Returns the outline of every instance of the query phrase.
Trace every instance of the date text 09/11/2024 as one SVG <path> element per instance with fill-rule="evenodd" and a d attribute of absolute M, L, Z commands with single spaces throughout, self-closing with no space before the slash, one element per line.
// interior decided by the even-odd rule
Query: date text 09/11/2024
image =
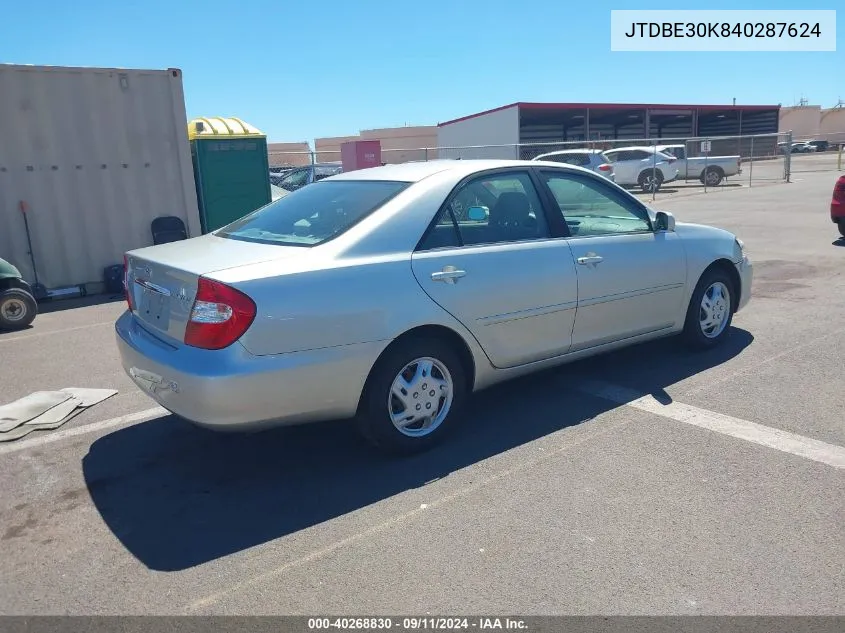
<path fill-rule="evenodd" d="M 701 22 L 697 23 L 669 22 L 634 22 L 623 35 L 628 38 L 686 38 L 728 38 L 732 37 L 759 38 L 778 38 L 782 37 L 797 38 L 821 37 L 820 23 L 788 23 L 784 22 L 756 23 L 751 22 L 743 23 L 709 23 Z"/>
<path fill-rule="evenodd" d="M 400 620 L 381 617 L 363 618 L 359 617 L 341 618 L 335 617 L 309 618 L 307 625 L 309 631 L 333 630 L 389 630 L 393 629 L 401 631 L 436 630 L 506 630 L 527 632 L 527 626 L 524 620 L 520 619 L 493 617 L 480 617 L 476 618 L 460 617 L 404 617 Z"/>

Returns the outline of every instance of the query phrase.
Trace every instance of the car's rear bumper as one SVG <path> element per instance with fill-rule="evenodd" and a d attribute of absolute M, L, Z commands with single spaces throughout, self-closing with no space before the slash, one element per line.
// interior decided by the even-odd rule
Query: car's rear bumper
<path fill-rule="evenodd" d="M 354 416 L 365 381 L 372 366 L 388 342 L 366 343 L 268 356 L 253 356 L 238 342 L 222 350 L 203 350 L 187 346 L 175 347 L 151 335 L 127 310 L 115 324 L 117 344 L 124 370 L 143 391 L 164 408 L 198 425 L 223 430 L 242 430 Z"/>
<path fill-rule="evenodd" d="M 735 265 L 740 278 L 741 287 L 740 292 L 740 300 L 737 308 L 737 312 L 747 305 L 751 298 L 752 291 L 753 269 L 753 265 L 746 256 L 740 262 Z"/>

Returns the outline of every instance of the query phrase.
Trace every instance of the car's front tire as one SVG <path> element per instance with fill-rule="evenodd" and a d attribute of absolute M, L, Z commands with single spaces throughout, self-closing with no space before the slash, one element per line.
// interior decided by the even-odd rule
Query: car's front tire
<path fill-rule="evenodd" d="M 377 362 L 367 381 L 357 417 L 359 430 L 371 444 L 388 453 L 407 454 L 422 452 L 437 443 L 448 433 L 460 411 L 468 394 L 465 370 L 459 357 L 444 341 L 437 338 L 421 337 L 400 341 L 386 351 Z"/>
<path fill-rule="evenodd" d="M 24 290 L 17 288 L 10 288 L 0 292 L 0 330 L 18 330 L 28 327 L 34 320 L 38 312 L 38 306 L 33 296 Z"/>
<path fill-rule="evenodd" d="M 688 345 L 694 349 L 710 349 L 720 344 L 727 338 L 737 303 L 734 294 L 734 283 L 728 273 L 719 268 L 711 268 L 702 275 L 693 293 L 688 307 L 683 334 Z"/>

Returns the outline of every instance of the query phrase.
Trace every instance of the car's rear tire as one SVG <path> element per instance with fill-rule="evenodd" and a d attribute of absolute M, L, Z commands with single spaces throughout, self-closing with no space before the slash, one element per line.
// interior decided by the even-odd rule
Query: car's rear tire
<path fill-rule="evenodd" d="M 708 167 L 702 174 L 700 179 L 703 184 L 714 187 L 719 185 L 724 178 L 724 173 L 722 169 L 718 167 Z"/>
<path fill-rule="evenodd" d="M 358 430 L 373 445 L 382 451 L 394 454 L 412 454 L 427 450 L 439 442 L 452 428 L 468 394 L 466 371 L 458 355 L 441 338 L 419 337 L 397 342 L 380 357 L 367 380 L 357 417 Z"/>
<path fill-rule="evenodd" d="M 838 220 L 838 227 L 840 234 L 844 239 L 845 237 L 845 218 L 843 218 Z"/>
<path fill-rule="evenodd" d="M 39 308 L 33 296 L 24 290 L 17 288 L 11 288 L 0 292 L 0 329 L 11 330 L 18 330 L 28 327 L 36 317 Z"/>
<path fill-rule="evenodd" d="M 707 269 L 700 279 L 693 293 L 688 307 L 683 334 L 686 343 L 693 349 L 710 349 L 720 344 L 727 338 L 736 306 L 734 283 L 728 273 L 719 267 Z"/>
<path fill-rule="evenodd" d="M 662 172 L 658 169 L 647 169 L 641 173 L 638 179 L 638 183 L 643 192 L 650 193 L 659 191 L 664 179 Z"/>

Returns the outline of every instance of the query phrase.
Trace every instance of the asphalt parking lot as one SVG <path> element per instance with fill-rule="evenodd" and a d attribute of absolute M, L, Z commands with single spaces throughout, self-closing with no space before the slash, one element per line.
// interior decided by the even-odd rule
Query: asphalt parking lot
<path fill-rule="evenodd" d="M 686 220 L 733 229 L 745 242 L 756 269 L 752 302 L 736 318 L 726 347 L 690 357 L 674 340 L 646 344 L 522 379 L 480 394 L 448 445 L 407 460 L 389 460 L 371 452 L 345 423 L 330 423 L 241 437 L 200 431 L 160 411 L 121 372 L 111 324 L 124 308 L 119 300 L 40 314 L 31 330 L 0 335 L 0 401 L 8 402 L 38 390 L 77 387 L 115 388 L 120 393 L 59 428 L 0 446 L 0 614 L 478 614 L 844 614 L 845 610 L 845 326 L 845 245 L 827 216 L 835 174 L 806 172 L 789 184 L 727 188 L 704 195 L 660 195 L 654 205 Z"/>

